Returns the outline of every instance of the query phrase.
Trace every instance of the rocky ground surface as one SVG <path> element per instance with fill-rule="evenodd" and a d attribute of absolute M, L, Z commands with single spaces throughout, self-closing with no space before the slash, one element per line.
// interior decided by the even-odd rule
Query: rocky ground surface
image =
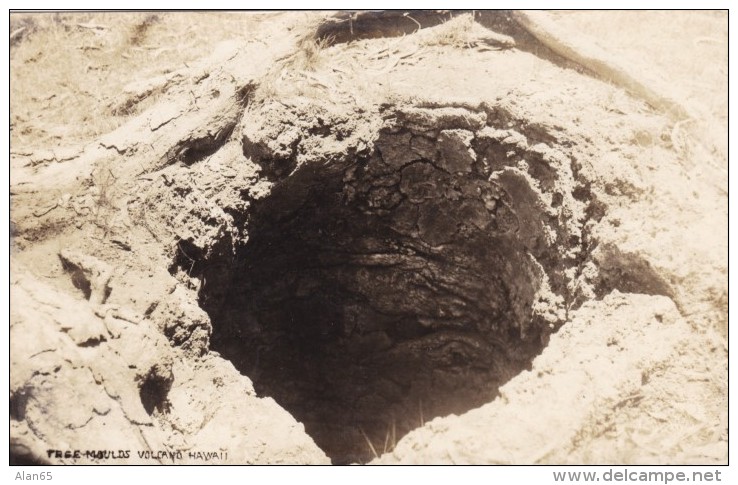
<path fill-rule="evenodd" d="M 212 54 L 179 64 L 166 43 L 192 25 L 185 15 L 115 17 L 16 17 L 11 42 L 11 461 L 18 463 L 691 463 L 727 463 L 727 14 L 708 12 L 544 12 L 345 14 L 288 13 L 228 17 L 227 42 L 209 38 Z M 84 73 L 65 73 L 58 92 L 29 94 L 34 81 L 62 64 L 46 61 L 40 45 L 61 28 L 87 57 Z M 121 88 L 125 69 L 114 67 L 112 51 L 122 66 L 134 61 L 142 65 Z M 84 86 L 99 101 L 81 100 L 86 116 L 73 110 Z M 630 28 L 640 40 L 627 42 L 617 32 Z M 665 29 L 637 29 L 657 22 Z M 106 50 L 107 65 L 94 56 Z"/>

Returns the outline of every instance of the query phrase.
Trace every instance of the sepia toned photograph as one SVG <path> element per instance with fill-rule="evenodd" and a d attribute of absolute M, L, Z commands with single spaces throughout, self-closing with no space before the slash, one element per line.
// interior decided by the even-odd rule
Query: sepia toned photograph
<path fill-rule="evenodd" d="M 728 465 L 728 10 L 9 11 L 10 373 L 9 462 L 18 465 L 708 465 Z"/>

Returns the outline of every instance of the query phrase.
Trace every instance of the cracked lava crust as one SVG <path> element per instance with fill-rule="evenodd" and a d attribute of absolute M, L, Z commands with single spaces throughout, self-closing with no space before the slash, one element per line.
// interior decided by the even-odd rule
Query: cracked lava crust
<path fill-rule="evenodd" d="M 570 161 L 547 144 L 535 143 L 542 133 L 525 136 L 521 127 L 503 128 L 504 113 L 455 107 L 410 107 L 384 113 L 386 122 L 371 148 L 343 160 L 296 165 L 294 152 L 272 153 L 248 139 L 243 144 L 274 184 L 270 195 L 252 206 L 248 218 L 248 242 L 231 255 L 220 255 L 193 267 L 187 259 L 179 264 L 204 280 L 199 299 L 213 322 L 212 347 L 253 380 L 257 393 L 271 397 L 296 417 L 335 463 L 364 462 L 390 449 L 400 437 L 434 417 L 462 412 L 493 400 L 500 386 L 527 367 L 544 346 L 548 334 L 564 321 L 572 280 L 583 253 L 582 231 L 586 203 L 574 196 L 577 192 Z"/>

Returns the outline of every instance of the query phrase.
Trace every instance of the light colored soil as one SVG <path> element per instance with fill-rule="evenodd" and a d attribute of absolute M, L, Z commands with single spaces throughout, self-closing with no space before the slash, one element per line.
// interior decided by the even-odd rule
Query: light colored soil
<path fill-rule="evenodd" d="M 211 54 L 216 44 L 228 40 L 246 40 L 252 37 L 256 17 L 249 13 L 223 13 L 206 12 L 191 14 L 169 13 L 40 13 L 11 15 L 11 33 L 21 29 L 19 40 L 11 51 L 11 144 L 15 147 L 41 149 L 60 144 L 64 146 L 87 142 L 118 127 L 128 119 L 155 103 L 158 92 L 141 101 L 129 105 L 127 88 L 134 88 L 139 81 L 175 73 L 194 61 Z"/>

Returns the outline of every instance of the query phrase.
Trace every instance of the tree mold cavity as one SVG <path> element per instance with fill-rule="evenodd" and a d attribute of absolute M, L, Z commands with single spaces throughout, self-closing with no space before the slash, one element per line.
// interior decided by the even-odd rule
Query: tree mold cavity
<path fill-rule="evenodd" d="M 253 204 L 247 217 L 248 240 L 227 264 L 201 265 L 200 303 L 212 320 L 211 347 L 252 380 L 259 395 L 270 396 L 293 415 L 335 463 L 365 462 L 391 449 L 400 437 L 434 417 L 467 411 L 495 399 L 500 386 L 526 368 L 545 345 L 548 335 L 563 323 L 584 253 L 582 234 L 586 202 L 574 197 L 575 183 L 569 159 L 551 143 L 530 144 L 528 138 L 510 122 L 503 125 L 494 111 L 452 107 L 409 107 L 385 112 L 385 122 L 369 149 L 341 160 L 318 160 L 296 164 L 260 148 L 254 160 L 266 167 L 294 165 L 292 172 L 279 174 L 269 195 Z"/>

